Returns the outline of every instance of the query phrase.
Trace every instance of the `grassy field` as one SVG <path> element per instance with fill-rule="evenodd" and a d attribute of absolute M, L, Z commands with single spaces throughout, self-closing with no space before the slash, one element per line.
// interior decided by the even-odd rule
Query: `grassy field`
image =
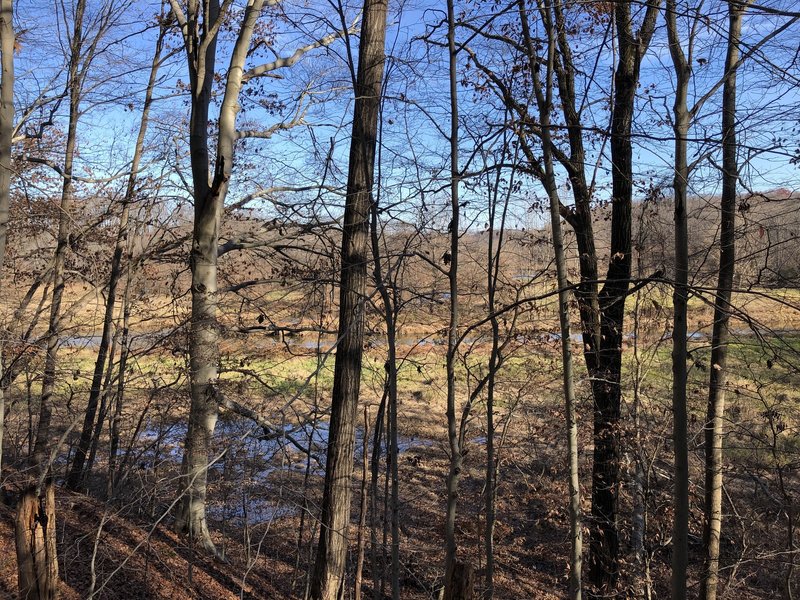
<path fill-rule="evenodd" d="M 177 597 L 186 572 L 194 569 L 195 598 L 237 598 L 241 589 L 254 598 L 301 597 L 320 491 L 320 459 L 324 456 L 325 424 L 333 378 L 333 336 L 307 331 L 280 338 L 275 329 L 334 329 L 335 308 L 298 290 L 270 291 L 271 314 L 264 317 L 251 307 L 222 306 L 221 389 L 282 427 L 302 445 L 312 439 L 314 462 L 285 439 L 281 444 L 243 436 L 253 425 L 223 410 L 214 448 L 228 457 L 211 471 L 209 519 L 217 541 L 226 546 L 234 573 L 249 573 L 246 585 L 232 581 L 168 530 L 169 517 L 155 525 L 174 499 L 188 405 L 186 297 L 176 302 L 158 293 L 141 300 L 131 318 L 132 350 L 122 414 L 122 452 L 129 454 L 125 491 L 109 506 L 86 496 L 60 495 L 67 544 L 97 536 L 93 526 L 107 518 L 98 573 L 109 575 L 130 555 L 121 573 L 130 578 L 148 569 L 165 597 Z M 727 585 L 736 598 L 770 598 L 779 587 L 787 536 L 796 527 L 787 520 L 787 501 L 800 493 L 800 291 L 761 289 L 735 295 L 730 352 L 726 448 L 728 509 L 723 559 L 733 569 Z M 557 598 L 565 592 L 564 568 L 568 547 L 560 356 L 552 298 L 523 305 L 510 336 L 498 376 L 495 403 L 499 478 L 496 540 L 498 598 Z M 401 315 L 399 337 L 399 413 L 403 579 L 404 599 L 431 598 L 440 582 L 441 528 L 447 460 L 445 418 L 445 303 L 409 304 Z M 645 466 L 648 518 L 648 558 L 656 598 L 667 590 L 671 484 L 671 300 L 667 288 L 654 284 L 628 300 L 623 372 L 625 476 L 628 483 L 637 461 Z M 100 307 L 97 298 L 75 306 L 60 355 L 55 421 L 61 433 L 81 421 L 96 356 Z M 701 533 L 703 430 L 710 356 L 711 295 L 690 300 L 690 355 L 689 385 L 692 485 L 692 536 Z M 486 428 L 485 394 L 476 395 L 467 423 L 464 474 L 460 499 L 459 538 L 463 554 L 481 570 Z M 6 439 L 6 464 L 22 465 L 29 442 L 28 429 L 37 406 L 43 354 L 34 352 L 11 389 Z M 361 403 L 373 421 L 384 390 L 386 349 L 380 315 L 373 310 L 368 315 Z M 457 361 L 457 402 L 463 407 L 488 367 L 491 344 L 484 325 L 467 334 Z M 588 511 L 592 405 L 578 337 L 572 342 L 577 364 L 584 509 Z M 71 575 L 64 597 L 79 598 L 85 586 L 91 553 L 82 552 L 64 567 Z M 462 324 L 466 328 L 486 315 L 483 301 L 467 293 Z M 92 483 L 95 497 L 102 497 L 108 452 L 100 447 Z M 633 497 L 627 482 L 620 495 L 623 532 L 629 532 Z M 76 440 L 77 430 L 66 436 L 58 466 L 63 464 Z M 8 547 L 11 513 L 2 513 L 0 536 Z M 0 564 L 0 579 L 13 590 L 13 573 L 7 563 Z M 641 428 L 637 437 L 630 414 L 637 404 Z M 538 283 L 525 292 L 538 297 L 550 289 Z M 697 555 L 690 578 L 697 581 L 700 561 Z M 383 480 L 379 476 L 378 505 L 384 501 Z M 112 597 L 128 597 L 117 587 Z M 106 427 L 100 446 L 108 443 Z M 302 514 L 304 535 L 298 539 Z"/>

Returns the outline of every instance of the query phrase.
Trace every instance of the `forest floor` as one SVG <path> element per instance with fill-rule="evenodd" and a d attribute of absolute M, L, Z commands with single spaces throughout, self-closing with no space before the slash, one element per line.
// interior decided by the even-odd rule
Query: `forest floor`
<path fill-rule="evenodd" d="M 273 419 L 286 431 L 283 439 L 262 440 L 251 424 L 224 410 L 217 428 L 214 448 L 228 453 L 210 469 L 209 522 L 217 546 L 225 552 L 227 563 L 215 560 L 171 531 L 187 406 L 180 336 L 171 335 L 137 359 L 123 414 L 124 482 L 110 501 L 104 501 L 107 458 L 99 453 L 88 495 L 57 489 L 57 534 L 63 597 L 125 599 L 303 598 L 317 530 L 326 426 L 324 410 L 331 387 L 333 358 L 317 351 L 317 340 L 302 336 L 280 340 L 229 335 L 222 344 L 222 380 L 226 393 Z M 734 324 L 732 379 L 730 383 L 726 525 L 722 548 L 727 598 L 772 598 L 779 594 L 787 568 L 784 539 L 798 528 L 785 520 L 800 491 L 797 465 L 800 452 L 800 316 L 793 309 L 755 295 L 748 297 L 748 318 Z M 511 341 L 500 377 L 495 412 L 498 461 L 495 597 L 499 599 L 560 598 L 566 596 L 569 544 L 566 464 L 558 339 L 549 333 L 549 322 Z M 402 597 L 414 600 L 436 598 L 442 582 L 443 515 L 448 464 L 444 415 L 444 348 L 440 343 L 404 334 L 401 345 L 399 425 L 399 517 Z M 646 466 L 647 574 L 641 565 L 627 564 L 623 576 L 623 597 L 649 577 L 655 599 L 668 591 L 671 500 L 670 388 L 668 319 L 669 299 L 659 298 L 638 338 L 626 339 L 626 415 L 637 396 L 641 402 L 642 435 L 638 455 Z M 484 397 L 477 397 L 468 421 L 457 530 L 460 556 L 475 568 L 479 588 L 485 584 L 485 528 L 486 410 Z M 691 585 L 694 590 L 700 577 L 702 513 L 702 424 L 708 373 L 708 306 L 698 300 L 689 323 L 694 329 L 689 387 L 692 445 Z M 62 396 L 54 417 L 63 432 L 81 413 L 94 353 L 91 330 L 77 330 L 63 367 Z M 380 460 L 377 495 L 368 489 L 378 517 L 366 527 L 364 595 L 371 599 L 375 585 L 388 594 L 385 534 L 385 456 Z M 27 452 L 31 387 L 16 385 L 7 422 L 5 477 Z M 368 410 L 369 452 L 384 381 L 384 346 L 375 341 L 367 347 L 361 408 Z M 12 506 L 3 503 L 0 507 L 0 597 L 14 598 L 16 583 Z M 579 405 L 584 512 L 590 511 L 591 405 L 583 367 L 579 365 Z M 486 368 L 489 345 L 479 336 L 466 340 L 458 373 L 461 405 Z M 629 557 L 633 492 L 629 485 L 636 464 L 633 428 L 626 420 L 623 467 L 626 484 L 620 492 L 622 546 Z M 354 570 L 362 475 L 363 424 L 358 432 L 352 520 L 350 573 Z M 149 333 L 166 329 L 160 322 Z M 377 544 L 370 542 L 372 523 Z"/>

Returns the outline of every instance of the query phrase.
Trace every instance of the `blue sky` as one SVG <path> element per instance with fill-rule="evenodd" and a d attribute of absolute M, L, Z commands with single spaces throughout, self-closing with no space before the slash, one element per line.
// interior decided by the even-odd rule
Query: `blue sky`
<path fill-rule="evenodd" d="M 383 129 L 382 193 L 387 202 L 407 201 L 405 210 L 398 203 L 396 215 L 404 220 L 413 220 L 423 200 L 430 206 L 446 204 L 447 142 L 440 130 L 448 129 L 447 67 L 444 49 L 418 39 L 444 16 L 439 2 L 390 3 L 394 10 L 386 44 L 390 55 Z M 343 43 L 340 39 L 329 48 L 315 50 L 279 80 L 266 80 L 264 88 L 287 103 L 285 115 L 270 115 L 248 103 L 240 121 L 268 125 L 289 114 L 305 90 L 312 101 L 306 120 L 309 124 L 266 141 L 251 141 L 239 153 L 242 167 L 238 169 L 229 200 L 269 185 L 307 185 L 321 182 L 342 184 L 345 174 L 352 101 Z M 80 129 L 79 170 L 99 176 L 120 171 L 130 156 L 156 30 L 141 30 L 142 17 L 151 17 L 160 9 L 157 2 L 132 2 L 111 37 L 124 37 L 124 42 L 110 45 L 98 61 Z M 639 183 L 669 182 L 672 159 L 671 129 L 664 117 L 670 112 L 673 75 L 662 20 L 643 64 L 641 98 L 636 123 L 636 169 Z M 766 81 L 765 56 L 777 62 L 787 59 L 799 34 L 796 26 L 756 60 L 746 63 L 739 74 L 743 145 L 763 146 L 797 126 L 798 88 L 791 81 Z M 49 80 L 63 87 L 63 48 L 56 34 L 64 26 L 53 19 L 53 2 L 25 1 L 17 5 L 17 25 L 25 31 L 17 64 L 19 97 L 23 103 L 37 94 Z M 151 160 L 160 152 L 185 153 L 188 104 L 176 91 L 176 81 L 187 79 L 183 55 L 179 53 L 165 65 L 151 132 Z M 705 4 L 708 19 L 698 31 L 697 56 L 694 96 L 699 97 L 721 76 L 726 24 L 722 2 Z M 274 49 L 281 55 L 327 31 L 324 18 L 336 23 L 336 16 L 324 2 L 309 16 L 306 5 L 286 3 L 286 11 L 293 24 L 281 23 Z M 741 171 L 753 189 L 764 190 L 779 187 L 800 188 L 800 173 L 780 152 L 767 152 L 751 158 Z M 574 38 L 575 49 L 587 51 L 587 67 L 597 61 L 598 86 L 594 88 L 585 114 L 591 124 L 603 127 L 608 120 L 606 97 L 612 70 L 612 50 L 607 45 L 594 55 L 597 38 Z M 463 121 L 476 125 L 484 121 L 496 123 L 503 118 L 469 88 L 459 90 Z M 515 225 L 528 227 L 546 221 L 546 216 L 525 211 L 531 197 L 541 192 L 533 181 L 518 193 Z M 719 92 L 701 114 L 693 133 L 699 138 L 719 136 Z M 745 42 L 751 44 L 780 24 L 785 18 L 750 14 L 745 19 Z M 691 184 L 698 194 L 718 193 L 718 179 L 710 162 L 704 160 Z M 601 158 L 596 148 L 587 162 L 599 164 L 597 200 L 607 199 L 608 144 Z M 341 196 L 326 193 L 327 213 L 333 218 L 340 214 Z M 220 43 L 220 69 L 223 73 L 229 43 Z M 324 160 L 333 139 L 335 163 L 325 168 Z M 468 212 L 482 206 L 482 193 L 476 192 Z M 469 135 L 464 130 L 462 157 L 469 156 Z M 62 103 L 56 124 L 64 127 L 66 107 Z M 357 1 L 347 12 L 348 22 L 358 13 Z M 693 149 L 702 152 L 708 144 L 694 144 Z M 434 36 L 441 42 L 443 29 Z M 786 135 L 796 145 L 797 136 Z"/>

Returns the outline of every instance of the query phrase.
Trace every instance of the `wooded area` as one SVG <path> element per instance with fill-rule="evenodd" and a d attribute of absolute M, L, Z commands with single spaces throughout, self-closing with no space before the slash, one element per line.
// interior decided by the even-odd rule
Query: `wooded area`
<path fill-rule="evenodd" d="M 536 598 L 796 599 L 800 593 L 800 242 L 800 13 L 792 0 L 590 0 L 484 0 L 435 2 L 244 0 L 0 0 L 0 596 L 23 600 L 89 598 L 505 599 Z"/>

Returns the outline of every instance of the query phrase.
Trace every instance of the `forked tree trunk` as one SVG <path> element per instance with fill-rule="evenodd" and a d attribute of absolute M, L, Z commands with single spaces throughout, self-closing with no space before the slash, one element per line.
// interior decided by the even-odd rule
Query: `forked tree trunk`
<path fill-rule="evenodd" d="M 632 147 L 631 130 L 641 60 L 649 45 L 655 25 L 659 0 L 649 1 L 639 29 L 634 33 L 630 1 L 622 0 L 614 4 L 618 59 L 615 73 L 611 131 L 612 187 L 610 260 L 603 289 L 598 292 L 599 273 L 593 232 L 591 202 L 592 188 L 587 184 L 585 154 L 583 141 L 584 127 L 576 100 L 575 85 L 576 69 L 568 37 L 569 23 L 561 1 L 555 1 L 552 8 L 553 20 L 545 19 L 544 26 L 552 29 L 558 52 L 552 61 L 568 136 L 570 155 L 559 153 L 558 158 L 569 177 L 575 201 L 574 208 L 559 206 L 560 214 L 576 232 L 581 279 L 576 294 L 579 303 L 586 365 L 591 379 L 594 404 L 594 455 L 592 481 L 592 516 L 589 524 L 590 538 L 589 570 L 591 582 L 599 593 L 611 593 L 616 586 L 619 572 L 619 539 L 617 510 L 620 464 L 621 379 L 624 306 L 630 282 L 631 266 Z M 530 145 L 520 136 L 521 147 L 539 179 L 546 180 L 546 174 Z M 528 118 L 527 109 L 512 100 L 512 104 L 524 121 Z M 546 135 L 546 128 L 536 127 L 534 131 L 543 139 Z M 539 58 L 533 55 L 533 70 L 538 69 Z M 531 56 L 536 52 L 534 48 L 526 50 Z"/>
<path fill-rule="evenodd" d="M 719 582 L 719 556 L 722 521 L 722 496 L 723 436 L 729 329 L 728 329 L 735 265 L 735 223 L 738 170 L 736 140 L 736 70 L 738 63 L 742 18 L 747 4 L 728 1 L 729 25 L 725 72 L 727 76 L 723 85 L 722 115 L 722 183 L 719 270 L 714 313 L 709 392 L 705 432 L 705 520 L 704 524 L 705 568 L 701 593 L 705 600 L 716 600 Z"/>
<path fill-rule="evenodd" d="M 615 590 L 619 574 L 618 502 L 620 479 L 620 440 L 622 349 L 625 306 L 631 275 L 631 223 L 633 180 L 631 129 L 641 61 L 652 37 L 659 0 L 650 1 L 641 28 L 634 34 L 631 10 L 633 3 L 626 0 L 615 3 L 614 12 L 618 46 L 618 62 L 615 73 L 611 129 L 612 203 L 610 259 L 605 282 L 599 294 L 600 324 L 600 342 L 595 371 L 592 375 L 594 407 L 594 443 L 592 483 L 592 517 L 590 529 L 590 578 L 595 587 L 604 594 Z"/>
<path fill-rule="evenodd" d="M 191 112 L 189 121 L 191 166 L 195 209 L 190 262 L 192 274 L 191 288 L 192 302 L 189 345 L 190 361 L 190 411 L 182 467 L 181 497 L 174 529 L 194 539 L 198 539 L 209 552 L 216 553 L 206 522 L 205 505 L 208 458 L 211 438 L 216 423 L 217 405 L 212 386 L 217 377 L 216 287 L 218 197 L 212 197 L 209 175 L 208 119 L 216 55 L 216 37 L 207 39 L 209 27 L 207 23 L 203 35 L 185 25 L 184 40 L 187 50 L 191 87 Z M 205 23 L 213 22 L 219 16 L 219 1 L 213 0 L 206 7 L 208 12 L 202 16 Z M 197 13 L 198 7 L 190 3 L 189 23 L 195 26 L 201 18 Z M 203 57 L 197 55 L 198 47 L 204 51 Z"/>
<path fill-rule="evenodd" d="M 170 3 L 183 32 L 187 54 L 192 94 L 190 122 L 190 145 L 193 189 L 195 204 L 194 223 L 190 253 L 192 306 L 189 344 L 191 403 L 182 469 L 181 500 L 175 522 L 176 530 L 200 541 L 207 551 L 217 554 L 209 532 L 206 519 L 207 474 L 211 441 L 217 418 L 219 401 L 216 387 L 219 361 L 217 310 L 217 272 L 219 224 L 232 170 L 236 132 L 235 125 L 239 107 L 238 99 L 243 84 L 244 66 L 255 26 L 263 6 L 263 0 L 254 0 L 247 4 L 231 56 L 219 115 L 216 160 L 213 177 L 210 181 L 208 126 L 216 57 L 218 21 L 226 16 L 220 14 L 219 0 L 213 0 L 201 7 L 196 3 L 189 3 L 189 15 L 184 15 L 177 0 Z M 203 25 L 200 30 L 194 29 L 201 21 Z"/>
<path fill-rule="evenodd" d="M 317 600 L 334 600 L 343 594 L 351 507 L 351 483 L 354 458 L 355 426 L 360 384 L 363 347 L 363 318 L 369 251 L 369 223 L 381 94 L 385 56 L 385 38 L 388 0 L 364 0 L 358 67 L 355 85 L 355 101 L 348 172 L 347 193 L 343 225 L 338 340 L 335 362 L 330 424 L 319 543 L 313 573 L 311 597 Z"/>

